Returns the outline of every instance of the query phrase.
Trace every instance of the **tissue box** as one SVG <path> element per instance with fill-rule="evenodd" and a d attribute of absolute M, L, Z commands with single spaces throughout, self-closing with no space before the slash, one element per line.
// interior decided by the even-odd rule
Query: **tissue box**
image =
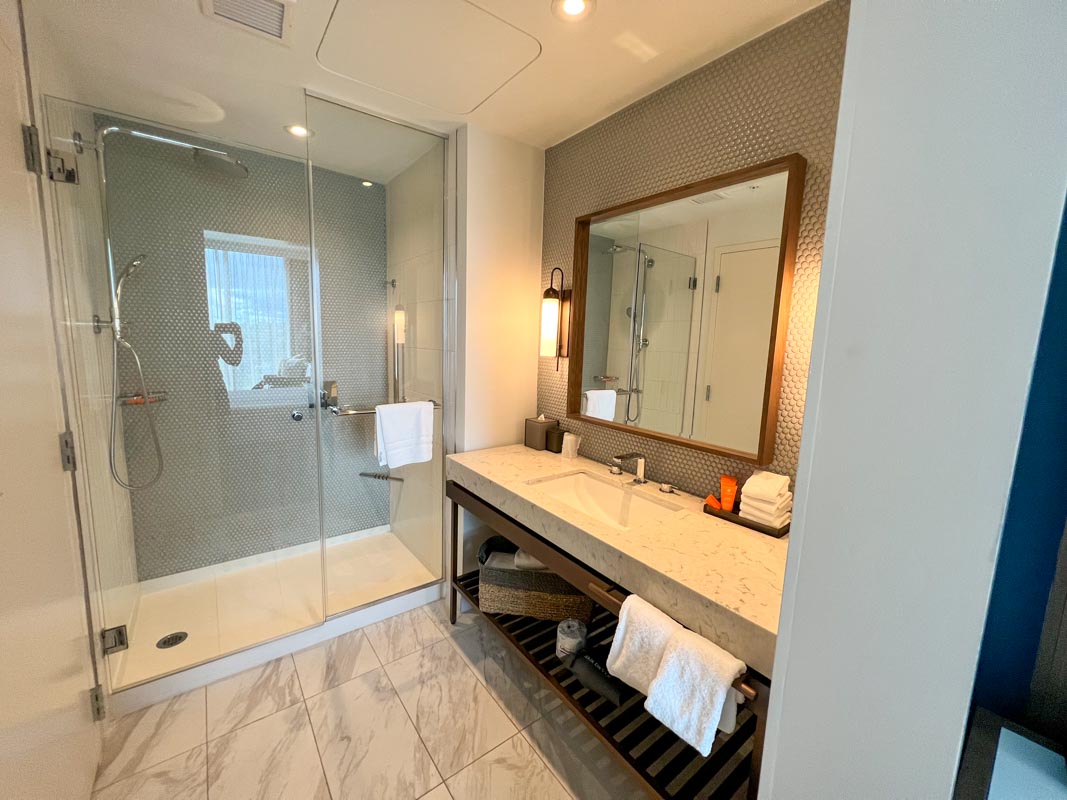
<path fill-rule="evenodd" d="M 527 418 L 525 421 L 525 436 L 524 440 L 525 446 L 535 450 L 546 450 L 546 434 L 549 429 L 558 426 L 558 420 L 554 419 L 549 419 L 541 420 L 534 418 Z"/>
<path fill-rule="evenodd" d="M 513 553 L 494 552 L 480 568 L 478 605 L 482 612 L 496 614 L 512 614 L 556 621 L 572 618 L 589 621 L 592 611 L 592 600 L 558 575 L 548 570 L 526 570 L 516 568 Z"/>

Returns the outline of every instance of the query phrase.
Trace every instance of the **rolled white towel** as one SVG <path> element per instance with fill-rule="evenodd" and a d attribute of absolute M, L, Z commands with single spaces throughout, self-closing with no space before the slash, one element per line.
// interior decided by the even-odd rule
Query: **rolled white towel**
<path fill-rule="evenodd" d="M 746 504 L 751 508 L 773 516 L 790 511 L 792 507 L 793 496 L 792 492 L 786 492 L 783 496 L 776 501 L 769 501 L 756 497 L 751 497 L 743 494 L 741 500 L 742 505 Z"/>
<path fill-rule="evenodd" d="M 619 621 L 606 664 L 609 673 L 646 695 L 657 672 L 668 642 L 675 633 L 684 629 L 676 621 L 636 595 L 630 595 L 623 603 L 619 617 Z"/>
<path fill-rule="evenodd" d="M 672 636 L 665 650 L 659 670 L 650 688 L 644 707 L 653 716 L 706 757 L 710 754 L 726 701 L 732 698 L 732 683 L 746 671 L 746 665 L 741 660 L 699 635 L 683 628 Z"/>
<path fill-rule="evenodd" d="M 757 471 L 750 476 L 743 486 L 742 494 L 754 498 L 759 498 L 771 502 L 778 502 L 782 496 L 789 492 L 789 477 L 764 471 Z"/>

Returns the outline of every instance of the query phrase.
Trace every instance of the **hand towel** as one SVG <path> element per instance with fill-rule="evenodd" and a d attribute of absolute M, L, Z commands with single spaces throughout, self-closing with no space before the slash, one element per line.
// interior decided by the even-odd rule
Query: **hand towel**
<path fill-rule="evenodd" d="M 717 729 L 727 734 L 732 734 L 736 728 L 736 721 L 738 706 L 742 704 L 745 698 L 738 690 L 731 688 L 724 703 Z"/>
<path fill-rule="evenodd" d="M 763 471 L 757 471 L 750 476 L 743 486 L 742 494 L 754 498 L 760 498 L 772 502 L 776 502 L 789 491 L 789 477 Z"/>
<path fill-rule="evenodd" d="M 618 396 L 616 391 L 611 389 L 584 391 L 585 403 L 585 414 L 600 419 L 609 421 L 613 420 L 615 415 L 616 401 Z"/>
<path fill-rule="evenodd" d="M 740 509 L 739 515 L 745 518 L 773 528 L 780 528 L 791 521 L 791 512 L 787 511 L 774 515 L 768 514 L 758 509 L 755 509 L 742 502 Z"/>
<path fill-rule="evenodd" d="M 623 603 L 620 613 L 619 621 L 606 664 L 608 672 L 644 694 L 648 694 L 650 686 L 658 671 L 662 657 L 668 642 L 674 634 L 684 629 L 680 624 L 636 595 L 630 595 Z"/>
<path fill-rule="evenodd" d="M 791 510 L 793 496 L 792 492 L 787 492 L 776 501 L 769 501 L 756 497 L 750 497 L 743 494 L 741 498 L 741 504 L 748 504 L 750 508 L 774 516 Z"/>
<path fill-rule="evenodd" d="M 547 569 L 546 565 L 538 559 L 520 549 L 515 553 L 514 562 L 516 568 L 522 570 L 543 570 Z"/>
<path fill-rule="evenodd" d="M 394 468 L 409 464 L 430 461 L 433 454 L 433 403 L 429 401 L 376 405 L 376 450 L 379 465 Z"/>
<path fill-rule="evenodd" d="M 732 683 L 746 671 L 746 665 L 731 654 L 699 635 L 683 628 L 673 635 L 667 645 L 663 658 L 644 705 L 646 710 L 704 756 L 710 754 L 725 703 L 732 688 Z"/>

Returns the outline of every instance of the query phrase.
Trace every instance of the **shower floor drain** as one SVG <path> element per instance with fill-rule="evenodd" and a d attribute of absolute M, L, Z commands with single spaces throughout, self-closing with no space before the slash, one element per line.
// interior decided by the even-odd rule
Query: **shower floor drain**
<path fill-rule="evenodd" d="M 180 644 L 186 640 L 188 636 L 188 632 L 180 631 L 166 635 L 156 642 L 156 647 L 160 649 L 166 649 L 174 647 Z"/>

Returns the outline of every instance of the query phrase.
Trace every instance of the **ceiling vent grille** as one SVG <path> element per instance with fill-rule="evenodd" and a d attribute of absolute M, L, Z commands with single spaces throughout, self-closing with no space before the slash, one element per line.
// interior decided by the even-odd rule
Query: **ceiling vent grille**
<path fill-rule="evenodd" d="M 286 41 L 290 27 L 289 17 L 291 10 L 288 3 L 280 0 L 202 0 L 203 9 L 206 14 L 218 20 L 277 41 Z"/>

